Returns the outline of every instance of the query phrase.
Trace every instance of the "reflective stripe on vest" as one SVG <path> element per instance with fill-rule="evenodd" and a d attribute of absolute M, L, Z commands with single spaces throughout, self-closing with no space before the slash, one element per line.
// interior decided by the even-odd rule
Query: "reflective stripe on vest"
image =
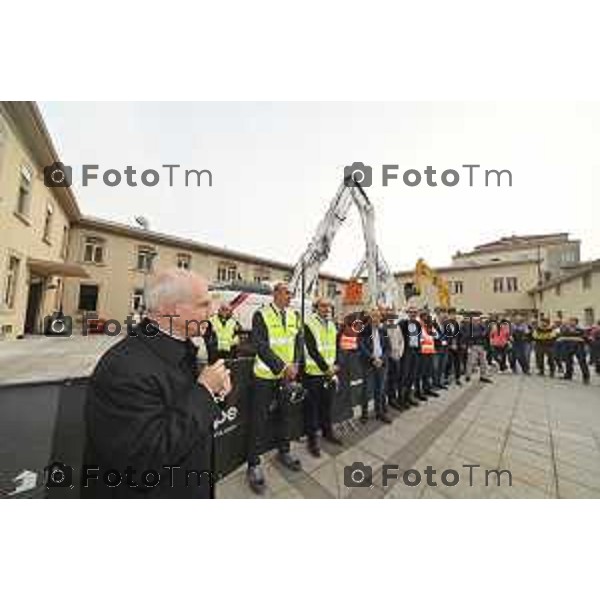
<path fill-rule="evenodd" d="M 336 341 L 337 333 L 335 324 L 328 319 L 324 325 L 322 321 L 315 313 L 307 319 L 306 324 L 312 333 L 316 343 L 318 352 L 330 368 L 334 365 L 336 354 Z M 308 349 L 305 352 L 306 361 L 305 372 L 310 375 L 324 375 L 325 373 L 319 367 L 309 354 Z"/>
<path fill-rule="evenodd" d="M 358 338 L 357 334 L 351 335 L 342 334 L 340 337 L 340 349 L 347 351 L 357 350 L 358 346 Z"/>
<path fill-rule="evenodd" d="M 229 352 L 232 346 L 238 342 L 237 337 L 235 332 L 237 323 L 234 318 L 230 318 L 223 324 L 219 316 L 217 315 L 211 317 L 210 321 L 216 334 L 218 342 L 218 350 L 221 351 Z"/>
<path fill-rule="evenodd" d="M 259 309 L 267 329 L 269 345 L 274 354 L 280 358 L 286 365 L 293 363 L 294 359 L 296 336 L 299 328 L 298 319 L 296 313 L 290 309 L 286 309 L 286 326 L 284 327 L 280 313 L 271 305 Z M 282 375 L 273 373 L 269 367 L 261 360 L 257 353 L 254 363 L 254 375 L 259 378 L 264 379 L 280 379 Z"/>
<path fill-rule="evenodd" d="M 434 338 L 427 330 L 426 326 L 422 325 L 421 328 L 420 345 L 421 343 L 421 352 L 424 354 L 435 354 L 435 349 Z"/>

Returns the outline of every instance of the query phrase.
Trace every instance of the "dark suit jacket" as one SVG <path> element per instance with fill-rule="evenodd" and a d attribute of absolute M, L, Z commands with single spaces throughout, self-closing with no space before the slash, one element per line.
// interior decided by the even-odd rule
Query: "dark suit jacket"
<path fill-rule="evenodd" d="M 373 339 L 372 335 L 373 331 L 373 326 L 369 324 L 365 328 L 359 335 L 358 349 L 361 357 L 366 364 L 372 364 L 373 346 Z M 381 324 L 378 328 L 382 352 L 382 359 L 385 365 L 391 352 L 390 342 L 385 327 Z"/>
<path fill-rule="evenodd" d="M 85 464 L 99 466 L 98 481 L 91 480 L 89 489 L 82 486 L 82 497 L 143 498 L 207 498 L 212 494 L 208 474 L 186 476 L 186 471 L 210 472 L 211 461 L 213 421 L 220 412 L 209 391 L 196 383 L 197 367 L 191 343 L 177 340 L 160 332 L 154 337 L 147 337 L 138 332 L 136 337 L 128 337 L 107 351 L 100 360 L 90 380 L 85 410 L 86 434 Z M 123 475 L 119 487 L 109 487 L 103 480 L 102 473 L 114 468 Z M 160 483 L 155 487 L 143 486 L 141 474 L 149 469 L 159 473 Z M 128 476 L 138 487 L 127 486 L 125 474 L 128 467 L 137 472 Z M 148 483 L 153 484 L 155 476 L 148 476 Z"/>

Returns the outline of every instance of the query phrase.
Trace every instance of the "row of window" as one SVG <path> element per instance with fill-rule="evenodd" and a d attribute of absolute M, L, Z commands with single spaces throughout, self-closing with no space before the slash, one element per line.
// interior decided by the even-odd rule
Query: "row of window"
<path fill-rule="evenodd" d="M 493 289 L 494 293 L 514 292 L 518 292 L 518 281 L 517 277 L 497 277 L 493 279 Z M 451 295 L 459 295 L 464 293 L 464 282 L 460 280 L 452 280 L 448 282 L 449 290 Z"/>
<path fill-rule="evenodd" d="M 592 272 L 588 272 L 583 274 L 581 278 L 582 290 L 590 290 L 592 287 Z M 553 287 L 555 297 L 556 296 L 561 296 L 562 292 L 562 287 L 560 283 Z M 544 292 L 540 292 L 539 295 L 540 301 L 543 301 L 544 296 Z"/>
<path fill-rule="evenodd" d="M 97 264 L 103 264 L 105 256 L 105 241 L 100 237 L 89 236 L 84 239 L 83 256 L 83 262 Z M 153 263 L 158 254 L 155 249 L 149 246 L 139 246 L 137 250 L 136 265 L 137 270 L 147 272 L 151 271 Z M 216 278 L 217 282 L 235 282 L 244 280 L 238 269 L 235 263 L 220 263 L 217 268 Z M 191 270 L 192 255 L 185 253 L 179 253 L 176 257 L 176 268 Z M 257 268 L 254 273 L 253 282 L 260 283 L 271 280 L 271 272 L 265 268 Z M 335 298 L 338 291 L 335 283 L 329 282 L 326 289 L 326 293 L 329 298 Z M 289 280 L 289 275 L 285 278 Z"/>
<path fill-rule="evenodd" d="M 518 281 L 517 277 L 497 277 L 493 279 L 493 289 L 494 293 L 503 293 L 518 292 Z"/>
<path fill-rule="evenodd" d="M 24 164 L 20 170 L 19 183 L 17 197 L 16 213 L 25 218 L 26 222 L 30 221 L 31 215 L 33 170 Z M 48 202 L 46 206 L 44 217 L 44 224 L 42 230 L 42 240 L 48 244 L 52 244 L 52 235 L 54 219 L 54 207 L 52 203 Z M 66 259 L 68 244 L 68 226 L 63 226 L 61 249 L 61 256 Z"/>

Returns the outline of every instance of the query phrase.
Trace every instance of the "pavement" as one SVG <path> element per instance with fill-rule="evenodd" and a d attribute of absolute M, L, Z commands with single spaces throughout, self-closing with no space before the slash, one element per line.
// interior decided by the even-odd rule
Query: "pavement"
<path fill-rule="evenodd" d="M 340 449 L 324 442 L 320 459 L 309 455 L 303 442 L 294 443 L 292 449 L 302 459 L 303 471 L 298 473 L 289 472 L 278 464 L 273 453 L 267 455 L 264 466 L 268 487 L 263 497 L 258 497 L 248 489 L 245 479 L 245 467 L 241 467 L 216 486 L 218 498 L 402 498 L 428 499 L 477 498 L 600 498 L 600 377 L 592 374 L 592 385 L 584 386 L 580 380 L 566 381 L 533 375 L 527 375 L 495 374 L 493 384 L 482 384 L 477 379 L 461 387 L 453 387 L 441 396 L 403 413 L 391 412 L 395 419 L 389 426 L 373 420 L 362 426 L 356 421 L 343 425 L 344 447 Z M 358 462 L 372 469 L 371 485 L 364 487 L 348 487 L 345 483 L 345 470 Z M 361 480 L 361 472 L 354 472 L 355 481 Z M 384 466 L 387 475 L 385 485 L 383 480 Z"/>
<path fill-rule="evenodd" d="M 404 413 L 392 411 L 393 423 L 386 426 L 373 420 L 362 426 L 357 419 L 336 426 L 344 441 L 343 449 L 324 443 L 321 458 L 315 458 L 308 453 L 303 443 L 293 442 L 293 449 L 302 459 L 303 471 L 292 473 L 279 466 L 272 453 L 265 457 L 264 464 L 268 485 L 264 498 L 600 498 L 600 377 L 592 373 L 592 384 L 584 387 L 577 372 L 573 382 L 530 375 L 496 374 L 491 386 L 475 381 L 461 387 L 453 387 L 442 395 Z M 34 380 L 53 381 L 89 375 L 101 354 L 122 337 L 97 336 L 58 338 L 37 337 L 0 343 L 0 385 L 30 382 Z M 216 486 L 219 498 L 257 498 L 246 485 L 243 465 Z M 372 469 L 372 482 L 365 487 L 348 487 L 344 481 L 345 469 L 358 462 Z M 410 485 L 420 476 L 419 485 Z"/>
<path fill-rule="evenodd" d="M 112 345 L 123 338 L 123 336 L 92 335 L 86 336 L 74 335 L 70 337 L 60 337 L 32 336 L 17 340 L 5 340 L 0 343 L 0 385 L 27 383 L 34 381 L 58 381 L 70 378 L 84 377 L 90 375 L 100 356 Z"/>

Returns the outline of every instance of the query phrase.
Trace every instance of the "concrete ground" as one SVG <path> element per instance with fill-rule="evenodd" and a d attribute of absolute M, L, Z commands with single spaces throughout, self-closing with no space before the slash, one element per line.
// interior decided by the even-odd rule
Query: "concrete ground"
<path fill-rule="evenodd" d="M 312 457 L 301 443 L 292 444 L 303 461 L 303 472 L 291 473 L 278 466 L 271 453 L 264 462 L 269 487 L 264 497 L 302 498 L 600 498 L 600 377 L 592 373 L 592 384 L 584 387 L 577 373 L 574 381 L 508 374 L 496 374 L 492 386 L 475 381 L 460 388 L 454 387 L 440 397 L 402 414 L 392 411 L 393 424 L 383 426 L 373 420 L 362 426 L 355 420 L 339 426 L 345 444 L 342 449 L 324 443 L 321 459 Z M 120 339 L 106 336 L 73 337 L 69 338 L 37 337 L 0 343 L 0 385 L 35 380 L 57 380 L 88 375 L 105 349 Z M 221 498 L 255 497 L 245 484 L 245 468 L 241 467 L 217 485 L 217 495 Z M 372 487 L 347 487 L 344 483 L 344 468 L 360 461 L 372 469 Z M 411 469 L 419 471 L 422 479 L 420 485 L 410 486 L 403 481 L 403 472 Z M 457 485 L 444 485 L 441 473 L 446 470 L 454 470 L 459 478 Z M 506 473 L 500 475 L 500 487 L 495 473 L 489 473 L 486 487 L 486 470 L 505 470 L 512 473 L 512 487 Z M 387 467 L 392 478 L 383 486 L 383 463 L 398 467 Z M 427 466 L 435 470 L 430 476 L 437 486 L 427 485 Z M 445 473 L 446 483 L 452 483 L 453 473 Z"/>
<path fill-rule="evenodd" d="M 122 336 L 111 337 L 104 335 L 94 335 L 86 336 L 74 335 L 70 337 L 59 337 L 33 336 L 18 340 L 5 340 L 0 343 L 0 385 L 23 383 L 39 380 L 46 381 L 56 381 L 68 378 L 83 377 L 91 373 L 99 357 L 113 344 L 120 340 Z"/>
<path fill-rule="evenodd" d="M 390 426 L 371 421 L 365 425 L 346 426 L 343 434 L 345 445 L 342 449 L 325 443 L 321 458 L 312 457 L 301 442 L 292 446 L 303 462 L 303 472 L 292 473 L 279 466 L 272 453 L 264 463 L 268 486 L 265 498 L 422 498 L 429 499 L 476 498 L 600 498 L 600 377 L 592 375 L 592 385 L 586 387 L 578 380 L 571 382 L 532 375 L 496 374 L 492 386 L 475 381 L 460 388 L 452 388 L 442 396 L 402 414 L 393 411 L 394 421 Z M 217 497 L 222 498 L 256 498 L 245 483 L 245 468 L 241 467 L 217 485 Z M 368 487 L 347 487 L 344 482 L 344 470 L 357 461 L 372 468 L 372 485 Z M 412 487 L 403 481 L 403 471 L 415 469 L 421 473 L 421 484 Z M 442 483 L 442 471 L 453 469 L 458 474 L 458 483 L 453 486 Z M 388 472 L 396 477 L 383 486 L 382 464 L 398 465 L 396 469 L 388 468 Z M 499 487 L 497 475 L 490 472 L 486 483 L 486 471 L 509 470 L 512 476 L 512 486 L 507 473 L 501 474 Z M 436 470 L 429 476 L 438 486 L 428 486 L 425 469 L 429 466 Z M 446 473 L 446 483 L 453 483 L 456 474 Z M 409 482 L 415 481 L 417 474 L 408 472 Z M 468 468 L 462 465 L 481 465 Z"/>

